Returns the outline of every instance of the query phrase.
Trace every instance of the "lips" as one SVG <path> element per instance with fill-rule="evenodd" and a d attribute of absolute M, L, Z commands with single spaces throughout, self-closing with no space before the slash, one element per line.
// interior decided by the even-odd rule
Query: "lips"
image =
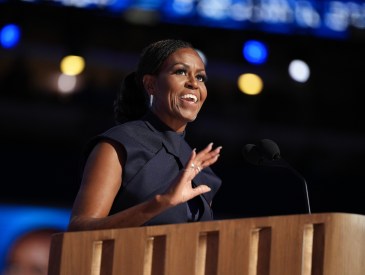
<path fill-rule="evenodd" d="M 182 99 L 190 102 L 197 103 L 198 99 L 196 95 L 192 94 L 186 94 L 180 97 Z"/>

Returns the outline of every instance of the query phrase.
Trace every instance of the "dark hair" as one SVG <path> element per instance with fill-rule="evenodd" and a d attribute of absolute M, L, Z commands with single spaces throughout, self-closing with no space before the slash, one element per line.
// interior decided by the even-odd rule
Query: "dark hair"
<path fill-rule="evenodd" d="M 147 74 L 158 74 L 159 71 L 164 61 L 173 53 L 179 49 L 184 48 L 193 48 L 192 44 L 186 41 L 171 39 L 158 41 L 153 43 L 144 48 L 141 54 L 139 62 L 137 67 L 137 71 L 129 74 L 124 78 L 121 88 L 117 94 L 117 96 L 114 102 L 114 111 L 116 122 L 120 123 L 141 118 L 148 110 L 148 96 L 143 85 L 143 76 Z"/>

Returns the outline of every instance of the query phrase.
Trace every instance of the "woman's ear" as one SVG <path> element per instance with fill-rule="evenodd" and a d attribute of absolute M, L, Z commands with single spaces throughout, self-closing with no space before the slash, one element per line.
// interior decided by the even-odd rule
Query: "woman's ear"
<path fill-rule="evenodd" d="M 149 95 L 154 95 L 155 91 L 155 77 L 152 75 L 147 74 L 143 76 L 143 84 L 144 88 L 148 94 Z"/>

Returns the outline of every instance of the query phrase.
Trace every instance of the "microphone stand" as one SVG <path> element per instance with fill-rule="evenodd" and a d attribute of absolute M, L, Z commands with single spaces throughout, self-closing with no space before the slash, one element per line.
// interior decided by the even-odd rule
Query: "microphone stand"
<path fill-rule="evenodd" d="M 306 209 L 309 215 L 310 213 L 311 215 L 311 210 L 309 196 L 308 188 L 306 179 L 295 169 L 286 161 L 278 156 L 277 157 L 277 158 L 271 160 L 263 159 L 262 159 L 260 164 L 262 165 L 269 166 L 281 167 L 288 168 L 294 174 L 302 180 L 305 194 L 306 196 Z"/>
<path fill-rule="evenodd" d="M 257 146 L 254 144 L 246 144 L 243 148 L 242 152 L 245 160 L 252 164 L 260 166 L 269 166 L 287 168 L 290 170 L 298 177 L 302 180 L 305 194 L 306 198 L 306 209 L 309 215 L 311 214 L 311 210 L 308 190 L 307 183 L 304 177 L 286 161 L 281 158 L 279 148 L 276 143 L 268 139 L 264 139 L 260 141 L 259 146 Z"/>

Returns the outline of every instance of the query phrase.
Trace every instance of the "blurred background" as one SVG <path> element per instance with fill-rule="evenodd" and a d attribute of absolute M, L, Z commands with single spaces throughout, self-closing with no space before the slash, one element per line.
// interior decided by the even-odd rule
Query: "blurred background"
<path fill-rule="evenodd" d="M 303 187 L 307 184 L 312 213 L 343 212 L 365 214 L 362 186 L 365 178 L 363 171 L 365 156 L 364 66 L 365 62 L 365 2 L 358 0 L 105 0 L 0 1 L 0 142 L 1 180 L 0 204 L 5 205 L 35 206 L 45 208 L 70 209 L 79 186 L 80 161 L 84 146 L 88 140 L 114 124 L 112 103 L 123 77 L 135 68 L 141 50 L 149 43 L 166 38 L 177 38 L 190 41 L 206 60 L 208 76 L 208 98 L 197 120 L 189 125 L 187 138 L 192 147 L 202 148 L 211 141 L 223 147 L 220 161 L 212 167 L 222 179 L 223 184 L 213 204 L 217 218 L 247 217 L 307 213 L 306 193 Z M 271 139 L 279 145 L 281 157 L 289 163 L 286 167 L 256 166 L 245 161 L 242 151 L 246 144 L 254 144 L 263 139 Z"/>

